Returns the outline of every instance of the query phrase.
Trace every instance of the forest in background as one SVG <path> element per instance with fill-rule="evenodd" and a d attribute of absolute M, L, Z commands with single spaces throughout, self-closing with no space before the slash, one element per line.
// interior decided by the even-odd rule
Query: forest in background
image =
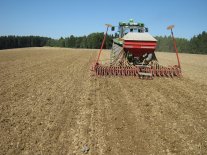
<path fill-rule="evenodd" d="M 96 32 L 98 33 L 92 33 L 87 36 L 85 36 L 77 37 L 72 35 L 68 37 L 64 38 L 62 37 L 59 39 L 53 39 L 48 37 L 32 36 L 1 36 L 0 39 L 0 49 L 20 48 L 25 47 L 40 47 L 47 46 L 56 47 L 77 48 L 99 49 L 101 45 L 103 39 L 104 33 L 100 33 Z M 206 33 L 205 31 L 200 34 L 193 37 L 189 40 L 184 38 L 176 38 L 177 47 L 179 52 L 184 53 L 205 54 L 207 54 L 207 31 Z M 156 36 L 155 38 L 157 39 L 158 43 L 156 51 L 172 52 L 174 51 L 172 38 L 169 36 Z M 114 37 L 113 35 L 108 35 L 106 39 L 106 41 L 104 45 L 104 49 L 110 49 L 112 46 L 112 41 Z"/>

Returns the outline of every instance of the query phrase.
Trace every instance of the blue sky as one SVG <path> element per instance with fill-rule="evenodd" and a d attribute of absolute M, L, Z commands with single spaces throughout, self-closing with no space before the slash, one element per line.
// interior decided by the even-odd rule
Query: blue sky
<path fill-rule="evenodd" d="M 168 25 L 173 24 L 176 26 L 174 32 L 177 37 L 182 37 L 189 38 L 202 32 L 203 31 L 207 31 L 207 0 L 147 0 L 149 1 L 141 0 L 75 0 L 0 0 L 0 36 L 5 35 L 35 35 L 46 36 L 54 38 L 66 37 L 72 34 L 78 36 L 87 35 L 93 32 L 101 32 L 105 31 L 104 23 L 109 23 L 117 26 L 119 21 L 127 21 L 131 18 L 138 22 L 142 22 L 149 27 L 149 30 L 152 35 L 169 35 L 169 31 L 165 30 Z"/>

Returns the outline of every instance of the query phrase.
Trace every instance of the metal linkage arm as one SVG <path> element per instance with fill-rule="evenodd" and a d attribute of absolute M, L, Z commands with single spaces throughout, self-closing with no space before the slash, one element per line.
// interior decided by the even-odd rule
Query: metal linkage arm
<path fill-rule="evenodd" d="M 105 24 L 107 28 L 105 33 L 104 36 L 100 50 L 97 58 L 96 64 L 98 64 L 102 50 L 105 42 L 108 30 L 109 27 L 113 27 L 112 26 L 111 24 Z"/>
<path fill-rule="evenodd" d="M 173 30 L 172 30 L 174 27 L 174 25 L 171 25 L 166 28 L 169 30 L 171 30 L 171 35 L 173 39 L 174 44 L 174 48 L 176 53 L 178 63 L 178 67 L 181 68 L 180 61 L 177 48 L 176 43 L 176 41 L 174 37 Z"/>

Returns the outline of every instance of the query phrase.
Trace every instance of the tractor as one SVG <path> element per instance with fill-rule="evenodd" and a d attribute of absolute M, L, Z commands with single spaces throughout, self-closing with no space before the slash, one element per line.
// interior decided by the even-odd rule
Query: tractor
<path fill-rule="evenodd" d="M 107 29 L 103 39 L 101 47 L 96 60 L 93 64 L 91 68 L 93 75 L 100 76 L 133 76 L 141 78 L 152 79 L 156 76 L 164 76 L 171 77 L 176 76 L 181 77 L 181 67 L 175 40 L 172 29 L 174 28 L 174 25 L 170 25 L 167 29 L 171 30 L 171 35 L 173 40 L 175 52 L 178 60 L 178 65 L 170 66 L 167 67 L 160 65 L 156 57 L 155 52 L 157 44 L 157 40 L 153 36 L 148 33 L 149 29 L 145 25 L 145 24 L 140 22 L 136 22 L 132 19 L 130 19 L 129 22 L 119 22 L 119 26 L 111 26 L 111 24 L 106 24 Z M 103 63 L 100 62 L 100 56 L 102 52 L 109 28 L 111 28 L 111 31 L 114 31 L 116 27 L 119 29 L 115 34 L 115 38 L 113 40 L 113 44 L 112 49 L 110 55 L 110 61 Z"/>

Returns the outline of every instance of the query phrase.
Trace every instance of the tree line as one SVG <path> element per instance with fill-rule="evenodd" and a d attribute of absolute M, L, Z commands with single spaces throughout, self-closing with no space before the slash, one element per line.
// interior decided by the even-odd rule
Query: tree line
<path fill-rule="evenodd" d="M 49 40 L 51 39 L 47 37 L 33 36 L 1 36 L 0 39 L 0 49 L 9 49 L 14 48 L 31 47 L 40 47 L 45 46 L 48 40 Z"/>
<path fill-rule="evenodd" d="M 104 35 L 104 33 L 92 33 L 87 36 L 77 37 L 76 37 L 72 35 L 69 37 L 57 39 L 49 39 L 46 45 L 46 46 L 57 47 L 61 47 L 78 48 L 84 48 L 95 49 L 99 49 L 101 46 Z M 106 49 L 110 49 L 112 47 L 113 37 L 114 39 L 113 35 L 107 35 L 106 40 L 106 41 L 103 48 Z"/>
<path fill-rule="evenodd" d="M 207 31 L 206 33 L 205 31 L 200 34 L 191 38 L 192 39 L 188 40 L 184 38 L 176 38 L 177 48 L 179 52 L 187 53 L 200 54 L 207 54 Z M 168 36 L 156 36 L 158 37 L 154 37 L 158 40 L 157 51 L 166 51 L 170 52 L 174 51 L 174 47 L 172 37 Z"/>
<path fill-rule="evenodd" d="M 18 48 L 25 47 L 38 47 L 47 46 L 56 47 L 77 48 L 81 48 L 98 49 L 100 48 L 104 35 L 104 33 L 92 33 L 87 36 L 83 36 L 77 37 L 72 35 L 64 38 L 62 37 L 59 39 L 54 39 L 46 37 L 34 36 L 1 36 L 0 39 L 0 49 Z M 190 40 L 183 38 L 176 38 L 177 47 L 179 52 L 188 53 L 203 54 L 207 54 L 207 31 L 206 33 L 205 31 L 200 34 L 191 38 Z M 173 42 L 172 38 L 169 36 L 157 36 L 156 39 L 158 40 L 157 51 L 163 51 L 170 52 L 174 51 Z M 112 46 L 112 44 L 114 36 L 112 35 L 107 35 L 105 45 L 104 43 L 104 48 L 109 50 Z"/>

